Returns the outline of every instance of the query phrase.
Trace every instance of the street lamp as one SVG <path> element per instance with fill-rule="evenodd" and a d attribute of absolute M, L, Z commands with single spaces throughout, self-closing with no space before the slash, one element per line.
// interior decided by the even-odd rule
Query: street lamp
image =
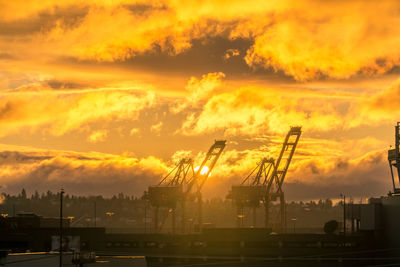
<path fill-rule="evenodd" d="M 59 266 L 62 267 L 62 256 L 63 252 L 62 248 L 63 240 L 63 199 L 64 189 L 61 189 L 60 192 L 60 237 L 59 252 Z"/>
<path fill-rule="evenodd" d="M 343 233 L 345 237 L 346 235 L 346 199 L 345 195 L 341 193 L 340 195 L 342 199 L 343 197 Z"/>

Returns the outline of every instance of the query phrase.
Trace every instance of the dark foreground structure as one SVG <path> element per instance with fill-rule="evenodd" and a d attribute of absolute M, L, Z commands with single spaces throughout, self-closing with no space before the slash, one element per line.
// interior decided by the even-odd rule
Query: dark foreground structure
<path fill-rule="evenodd" d="M 354 224 L 353 232 L 330 234 L 277 234 L 266 228 L 204 229 L 201 233 L 195 234 L 117 234 L 107 233 L 105 228 L 78 228 L 68 227 L 64 229 L 64 235 L 70 242 L 69 249 L 79 249 L 83 251 L 95 251 L 97 255 L 131 255 L 146 256 L 147 266 L 283 266 L 380 266 L 390 264 L 400 264 L 400 233 L 397 228 L 400 223 L 400 196 L 392 195 L 378 199 L 372 199 L 369 204 L 347 205 L 346 217 L 348 225 Z M 55 227 L 37 227 L 33 224 L 23 225 L 19 228 L 13 228 L 8 223 L 16 220 L 11 218 L 3 218 L 0 233 L 0 249 L 16 252 L 33 251 L 48 251 L 55 250 L 54 245 L 59 233 L 59 229 Z"/>

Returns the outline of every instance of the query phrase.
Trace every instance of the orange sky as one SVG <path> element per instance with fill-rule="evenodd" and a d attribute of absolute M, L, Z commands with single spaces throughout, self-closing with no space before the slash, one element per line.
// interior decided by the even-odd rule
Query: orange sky
<path fill-rule="evenodd" d="M 239 182 L 254 167 L 261 157 L 275 155 L 289 127 L 302 125 L 303 133 L 285 185 L 288 199 L 337 198 L 341 192 L 356 197 L 380 196 L 392 188 L 385 151 L 394 141 L 394 124 L 400 119 L 400 22 L 398 1 L 325 1 L 321 0 L 239 1 L 120 1 L 44 0 L 38 1 L 0 0 L 0 192 L 17 193 L 24 187 L 30 192 L 56 190 L 62 187 L 71 194 L 109 195 L 121 192 L 140 196 L 147 186 L 155 183 L 184 155 L 191 155 L 198 163 L 215 139 L 227 139 L 227 148 L 203 190 L 206 197 L 225 196 L 231 185 Z"/>

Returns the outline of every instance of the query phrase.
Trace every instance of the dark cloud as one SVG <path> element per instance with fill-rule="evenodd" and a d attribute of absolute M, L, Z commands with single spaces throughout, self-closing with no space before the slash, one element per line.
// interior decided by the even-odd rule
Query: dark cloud
<path fill-rule="evenodd" d="M 56 60 L 58 64 L 68 64 L 72 66 L 103 67 L 120 68 L 134 71 L 138 70 L 161 75 L 171 75 L 200 76 L 206 73 L 218 72 L 222 72 L 232 79 L 263 79 L 272 82 L 296 82 L 293 78 L 278 70 L 278 72 L 272 68 L 253 68 L 248 66 L 244 59 L 246 52 L 253 43 L 251 39 L 238 38 L 234 39 L 228 38 L 228 33 L 224 36 L 212 36 L 200 39 L 193 39 L 191 42 L 191 47 L 183 52 L 176 54 L 155 44 L 151 50 L 143 53 L 132 53 L 132 57 L 123 60 L 111 62 L 100 62 L 96 60 L 81 60 L 71 57 L 61 57 Z M 225 58 L 226 52 L 231 49 L 239 51 L 240 55 Z"/>
<path fill-rule="evenodd" d="M 358 199 L 362 198 L 371 197 L 379 197 L 387 194 L 391 190 L 389 177 L 383 177 L 382 181 L 371 181 L 369 180 L 363 181 L 358 184 L 348 184 L 344 185 L 338 184 L 333 184 L 326 185 L 302 183 L 298 182 L 288 182 L 284 184 L 285 197 L 289 200 L 300 200 L 321 199 L 328 198 L 335 199 L 340 198 L 340 194 L 344 194 L 348 197 L 353 197 Z M 348 177 L 351 178 L 356 179 L 356 177 Z"/>
<path fill-rule="evenodd" d="M 48 31 L 55 27 L 58 23 L 62 25 L 67 28 L 72 28 L 78 26 L 82 21 L 89 11 L 88 7 L 75 6 L 63 7 L 59 7 L 55 6 L 50 10 L 45 10 L 40 12 L 34 16 L 22 19 L 11 21 L 5 21 L 0 19 L 0 35 L 9 36 L 24 36 L 35 33 Z"/>
<path fill-rule="evenodd" d="M 0 60 L 4 60 L 15 59 L 15 56 L 14 56 L 9 53 L 4 53 L 0 52 Z"/>
<path fill-rule="evenodd" d="M 348 159 L 340 158 L 332 160 L 332 167 L 327 167 L 321 162 L 314 160 L 296 165 L 289 174 L 289 179 L 284 186 L 289 198 L 294 199 L 308 199 L 323 198 L 324 196 L 333 198 L 341 193 L 358 197 L 375 196 L 379 196 L 388 192 L 391 188 L 391 179 L 386 157 L 386 151 L 379 151 L 377 152 L 372 152 L 358 159 Z M 329 166 L 331 162 L 325 163 Z"/>
<path fill-rule="evenodd" d="M 6 101 L 0 104 L 0 121 L 5 121 L 9 119 L 14 117 L 16 112 L 18 112 L 20 103 L 18 102 L 20 101 Z"/>
<path fill-rule="evenodd" d="M 230 76 L 238 76 L 235 78 L 250 76 L 262 76 L 265 78 L 278 79 L 286 78 L 292 80 L 281 73 L 275 73 L 273 69 L 261 69 L 254 70 L 247 65 L 243 58 L 253 42 L 251 39 L 245 39 L 241 38 L 233 39 L 218 36 L 192 40 L 192 46 L 186 51 L 176 55 L 172 55 L 164 52 L 159 48 L 155 47 L 153 51 L 137 55 L 123 62 L 117 64 L 127 67 L 142 69 L 154 72 L 190 73 L 192 75 L 201 75 L 205 73 L 218 72 L 222 72 Z M 227 59 L 225 55 L 229 49 L 235 49 L 241 54 Z"/>
<path fill-rule="evenodd" d="M 21 164 L 32 163 L 43 160 L 52 158 L 52 156 L 49 156 L 41 155 L 37 153 L 28 153 L 30 152 L 23 153 L 16 151 L 4 151 L 0 152 L 0 165 L 9 164 Z"/>
<path fill-rule="evenodd" d="M 84 83 L 82 82 L 76 82 L 57 80 L 47 80 L 44 85 L 46 85 L 55 90 L 61 89 L 65 90 L 66 89 L 78 89 L 89 88 L 93 88 L 93 85 Z"/>
<path fill-rule="evenodd" d="M 125 7 L 125 8 L 131 11 L 134 16 L 144 16 L 146 17 L 152 14 L 153 12 L 158 11 L 164 11 L 168 10 L 167 6 L 163 5 L 160 6 L 156 6 L 147 4 L 128 4 L 123 6 Z"/>

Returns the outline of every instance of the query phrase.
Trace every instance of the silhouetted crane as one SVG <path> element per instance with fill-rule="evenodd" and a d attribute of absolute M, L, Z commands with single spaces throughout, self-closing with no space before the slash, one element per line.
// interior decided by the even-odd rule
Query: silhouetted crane
<path fill-rule="evenodd" d="M 175 233 L 175 224 L 176 210 L 179 202 L 181 209 L 181 231 L 185 232 L 186 219 L 185 212 L 186 201 L 189 199 L 195 199 L 198 205 L 197 216 L 199 226 L 201 229 L 202 221 L 202 201 L 201 190 L 207 179 L 210 175 L 225 146 L 226 140 L 215 141 L 215 142 L 210 148 L 200 166 L 193 168 L 193 159 L 187 158 L 181 159 L 174 169 L 163 178 L 157 185 L 149 187 L 147 192 L 145 192 L 145 198 L 149 200 L 150 204 L 154 207 L 154 229 L 157 233 L 170 213 L 172 216 L 172 232 Z M 161 226 L 158 219 L 161 207 L 165 210 L 165 215 Z"/>
<path fill-rule="evenodd" d="M 165 208 L 166 210 L 164 218 L 163 225 L 169 213 L 171 213 L 172 219 L 172 232 L 175 232 L 175 224 L 177 202 L 183 198 L 184 187 L 188 187 L 189 177 L 194 175 L 193 160 L 190 158 L 182 158 L 179 162 L 158 184 L 154 186 L 150 186 L 145 194 L 146 198 L 150 201 L 150 205 L 154 207 L 154 229 L 156 233 L 160 230 L 159 217 L 160 208 Z"/>
<path fill-rule="evenodd" d="M 276 161 L 272 158 L 263 158 L 244 180 L 240 185 L 233 186 L 227 197 L 235 202 L 237 209 L 237 224 L 240 228 L 243 224 L 243 208 L 252 208 L 253 218 L 253 227 L 256 227 L 256 210 L 263 202 L 265 209 L 265 227 L 270 227 L 269 208 L 271 202 L 276 201 L 278 197 L 280 201 L 280 217 L 281 229 L 284 230 L 285 218 L 285 206 L 284 193 L 282 190 L 282 186 L 291 161 L 301 134 L 301 127 L 291 127 L 283 143 L 283 145 L 279 155 Z"/>

